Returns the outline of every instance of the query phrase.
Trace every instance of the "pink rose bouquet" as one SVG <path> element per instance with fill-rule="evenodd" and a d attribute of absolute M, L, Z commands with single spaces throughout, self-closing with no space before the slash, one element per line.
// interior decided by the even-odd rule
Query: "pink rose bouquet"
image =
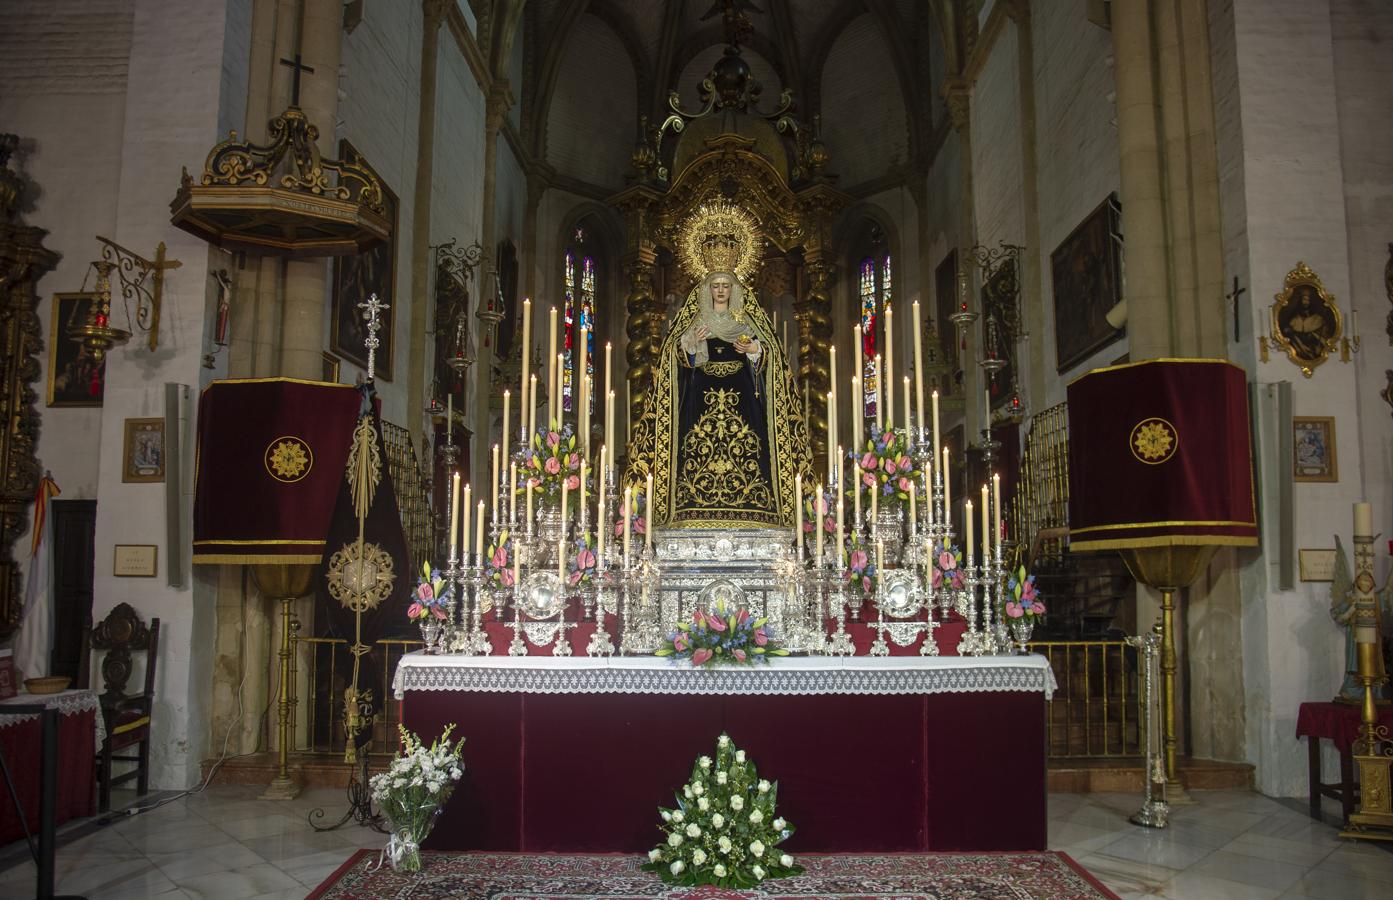
<path fill-rule="evenodd" d="M 410 619 L 418 621 L 432 616 L 442 620 L 447 619 L 447 611 L 444 605 L 452 598 L 452 590 L 438 569 L 432 569 L 428 561 L 423 563 L 422 574 L 411 596 L 411 602 L 406 613 Z"/>
<path fill-rule="evenodd" d="M 654 655 L 689 660 L 695 668 L 722 662 L 749 664 L 761 661 L 767 662 L 769 656 L 788 656 L 788 651 L 780 647 L 766 618 L 754 618 L 746 608 L 733 609 L 719 599 L 706 610 L 696 609 L 690 620 L 678 624 Z"/>
<path fill-rule="evenodd" d="M 1040 600 L 1034 575 L 1027 575 L 1025 567 L 1021 566 L 1010 578 L 1007 585 L 1007 597 L 1003 607 L 1007 619 L 1033 619 L 1045 615 L 1046 611 L 1044 604 Z"/>

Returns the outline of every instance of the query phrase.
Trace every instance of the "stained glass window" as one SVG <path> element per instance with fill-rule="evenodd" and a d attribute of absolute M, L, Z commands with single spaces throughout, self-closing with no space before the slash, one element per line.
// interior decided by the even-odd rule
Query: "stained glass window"
<path fill-rule="evenodd" d="M 564 297 L 564 364 L 562 376 L 563 386 L 562 406 L 567 412 L 574 409 L 573 397 L 577 387 L 576 346 L 579 336 L 579 328 L 587 328 L 587 343 L 583 355 L 587 374 L 593 385 L 594 371 L 594 317 L 596 286 L 596 263 L 589 255 L 578 256 L 577 251 L 569 250 L 564 255 L 563 283 Z M 593 391 L 590 398 L 591 411 L 595 410 Z M 577 229 L 576 238 L 583 239 L 583 231 Z"/>
<path fill-rule="evenodd" d="M 878 375 L 876 359 L 878 307 L 876 261 L 868 256 L 862 262 L 860 268 L 859 294 L 861 307 L 860 322 L 862 329 L 863 370 L 861 374 L 863 390 L 863 407 L 865 418 L 875 418 L 878 393 Z"/>

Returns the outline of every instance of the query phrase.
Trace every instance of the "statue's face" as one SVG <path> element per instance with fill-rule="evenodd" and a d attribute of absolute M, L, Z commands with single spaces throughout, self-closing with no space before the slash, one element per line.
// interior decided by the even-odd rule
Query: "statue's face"
<path fill-rule="evenodd" d="M 721 279 L 713 280 L 710 285 L 711 296 L 714 303 L 719 304 L 728 304 L 731 298 L 732 292 L 732 283 L 729 279 Z"/>

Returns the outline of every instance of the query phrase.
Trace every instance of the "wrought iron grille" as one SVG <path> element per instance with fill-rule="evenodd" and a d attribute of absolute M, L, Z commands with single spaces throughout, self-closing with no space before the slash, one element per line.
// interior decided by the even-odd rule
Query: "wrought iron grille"
<path fill-rule="evenodd" d="M 1114 757 L 1139 757 L 1142 753 L 1141 714 L 1137 652 L 1122 641 L 1034 641 L 1029 644 L 1031 650 L 1045 655 L 1053 668 L 1058 686 L 1047 710 L 1047 745 L 1049 758 Z"/>
<path fill-rule="evenodd" d="M 1015 517 L 1028 559 L 1033 561 L 1041 558 L 1057 560 L 1064 554 L 1068 527 L 1068 482 L 1069 476 L 1067 402 L 1046 409 L 1032 417 L 1021 464 L 1021 478 L 1015 499 Z"/>
<path fill-rule="evenodd" d="M 347 639 L 294 635 L 293 640 L 290 683 L 292 687 L 290 732 L 294 737 L 293 752 L 332 753 L 341 754 L 345 748 L 343 691 L 351 677 L 352 657 Z M 373 697 L 379 713 L 373 727 L 373 739 L 368 748 L 369 753 L 396 753 L 399 706 L 390 695 L 392 674 L 402 655 L 421 646 L 420 640 L 382 639 L 374 642 L 374 657 L 382 661 L 378 672 L 382 696 Z M 307 664 L 304 680 L 299 674 L 302 662 Z"/>
<path fill-rule="evenodd" d="M 422 467 L 415 452 L 410 433 L 405 428 L 383 421 L 383 437 L 387 455 L 389 472 L 395 490 L 403 532 L 411 558 L 413 569 L 423 560 L 431 559 L 433 555 L 433 522 L 431 510 L 432 479 L 429 470 Z"/>

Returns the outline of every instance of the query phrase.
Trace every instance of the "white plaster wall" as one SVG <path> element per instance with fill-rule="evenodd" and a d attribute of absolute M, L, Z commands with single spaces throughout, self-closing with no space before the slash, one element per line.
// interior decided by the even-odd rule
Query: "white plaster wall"
<path fill-rule="evenodd" d="M 974 207 L 977 225 L 976 243 L 994 248 L 1000 242 L 1023 244 L 1024 161 L 1022 155 L 1018 32 L 1013 24 L 1005 24 L 974 85 L 970 105 L 975 200 Z"/>
<path fill-rule="evenodd" d="M 838 176 L 840 186 L 854 190 L 856 185 L 884 175 L 907 162 L 909 154 L 908 124 L 900 87 L 891 58 L 890 47 L 873 16 L 867 13 L 850 22 L 837 38 L 829 53 L 821 74 L 821 108 L 824 126 L 823 137 L 830 155 L 829 170 Z"/>
<path fill-rule="evenodd" d="M 611 27 L 594 16 L 582 15 L 568 35 L 546 121 L 546 160 L 564 175 L 615 190 L 622 188 L 630 168 L 629 159 L 637 133 L 637 79 L 629 54 Z M 603 93 L 597 93 L 596 85 L 603 85 Z"/>
<path fill-rule="evenodd" d="M 406 0 L 366 4 L 363 20 L 351 34 L 342 35 L 339 98 L 335 135 L 350 141 L 399 199 L 393 309 L 393 362 L 390 382 L 379 377 L 376 384 L 384 419 L 415 431 L 413 411 L 405 408 L 410 367 L 421 364 L 410 359 L 410 326 L 413 303 L 426 296 L 425 289 L 411 284 L 419 123 L 422 5 Z M 447 29 L 442 28 L 439 45 L 441 83 L 447 82 L 445 60 L 451 52 L 458 55 Z M 327 270 L 323 346 L 328 348 L 331 323 L 329 307 L 332 285 L 332 262 L 324 262 Z M 340 381 L 350 383 L 364 371 L 346 359 L 341 363 Z M 441 101 L 443 92 L 438 93 L 436 128 L 439 134 L 449 113 Z"/>
<path fill-rule="evenodd" d="M 1041 261 L 1041 281 L 1038 294 L 1047 305 L 1042 333 L 1031 338 L 1031 352 L 1044 354 L 1047 382 L 1044 407 L 1064 401 L 1067 381 L 1088 370 L 1109 364 L 1129 351 L 1125 336 L 1062 374 L 1057 371 L 1053 294 L 1050 255 L 1109 193 L 1120 190 L 1120 168 L 1114 104 L 1115 92 L 1111 33 L 1087 21 L 1087 0 L 1059 0 L 1046 4 L 1032 4 L 1032 18 L 1037 134 L 1037 179 Z"/>

